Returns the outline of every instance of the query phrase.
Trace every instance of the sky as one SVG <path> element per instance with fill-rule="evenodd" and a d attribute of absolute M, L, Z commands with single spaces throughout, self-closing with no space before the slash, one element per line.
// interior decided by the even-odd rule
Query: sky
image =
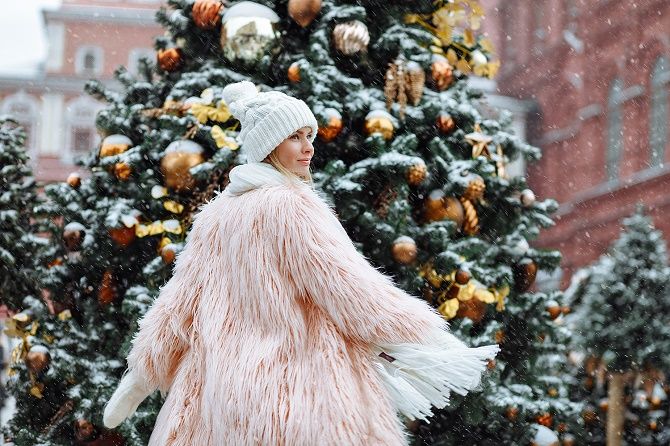
<path fill-rule="evenodd" d="M 44 60 L 47 45 L 45 31 L 40 10 L 44 8 L 53 9 L 60 5 L 61 0 L 23 0 L 19 1 L 12 1 L 10 6 L 4 7 L 10 12 L 0 14 L 0 74 L 29 74 L 40 61 Z"/>

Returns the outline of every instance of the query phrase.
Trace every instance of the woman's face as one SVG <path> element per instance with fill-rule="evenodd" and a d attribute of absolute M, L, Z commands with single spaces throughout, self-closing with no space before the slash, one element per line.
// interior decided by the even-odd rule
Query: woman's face
<path fill-rule="evenodd" d="M 309 138 L 312 136 L 312 127 L 303 127 L 292 134 L 280 143 L 275 150 L 276 150 L 277 157 L 283 166 L 290 171 L 298 175 L 305 176 L 309 175 L 309 170 L 311 159 L 314 153 L 314 148 Z"/>

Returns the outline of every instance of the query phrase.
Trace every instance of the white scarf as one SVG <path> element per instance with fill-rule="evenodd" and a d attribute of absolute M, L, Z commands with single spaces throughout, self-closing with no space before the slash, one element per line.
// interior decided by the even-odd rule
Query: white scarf
<path fill-rule="evenodd" d="M 222 193 L 226 195 L 236 196 L 248 191 L 258 188 L 265 185 L 276 185 L 285 184 L 291 180 L 280 172 L 270 164 L 262 162 L 251 162 L 234 167 L 229 173 L 229 184 Z"/>

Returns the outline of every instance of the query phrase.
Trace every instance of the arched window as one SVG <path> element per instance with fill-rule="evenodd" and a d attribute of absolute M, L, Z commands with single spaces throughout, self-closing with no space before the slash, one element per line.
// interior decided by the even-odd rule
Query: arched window
<path fill-rule="evenodd" d="M 612 82 L 609 93 L 607 112 L 607 145 L 606 164 L 607 176 L 609 180 L 617 179 L 619 174 L 619 166 L 624 147 L 623 140 L 622 111 L 622 99 L 623 83 L 620 79 L 616 79 Z"/>
<path fill-rule="evenodd" d="M 668 140 L 668 97 L 667 84 L 670 79 L 670 65 L 668 61 L 665 57 L 661 57 L 657 61 L 652 71 L 650 84 L 651 88 L 649 126 L 649 144 L 651 156 L 650 161 L 651 166 L 656 166 L 664 164 L 665 152 Z"/>
<path fill-rule="evenodd" d="M 94 148 L 99 142 L 99 136 L 97 133 L 95 125 L 95 116 L 101 105 L 90 97 L 82 96 L 69 102 L 66 107 L 66 145 L 67 149 L 64 154 L 66 162 L 72 162 L 75 158 L 86 154 Z"/>
<path fill-rule="evenodd" d="M 39 103 L 37 99 L 23 91 L 20 91 L 5 98 L 0 107 L 0 114 L 4 114 L 9 115 L 18 121 L 25 131 L 26 135 L 25 149 L 34 157 L 33 151 L 36 150 L 36 140 L 39 111 Z"/>
<path fill-rule="evenodd" d="M 75 62 L 75 69 L 76 73 L 85 76 L 98 75 L 102 73 L 103 65 L 103 52 L 102 48 L 96 46 L 86 45 L 78 48 L 76 53 Z"/>

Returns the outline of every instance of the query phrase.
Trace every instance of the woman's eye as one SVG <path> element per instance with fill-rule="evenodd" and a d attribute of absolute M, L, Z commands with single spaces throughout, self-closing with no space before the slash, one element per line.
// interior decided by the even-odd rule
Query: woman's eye
<path fill-rule="evenodd" d="M 290 138 L 299 139 L 299 136 L 296 134 L 295 134 L 291 136 L 292 137 Z"/>

